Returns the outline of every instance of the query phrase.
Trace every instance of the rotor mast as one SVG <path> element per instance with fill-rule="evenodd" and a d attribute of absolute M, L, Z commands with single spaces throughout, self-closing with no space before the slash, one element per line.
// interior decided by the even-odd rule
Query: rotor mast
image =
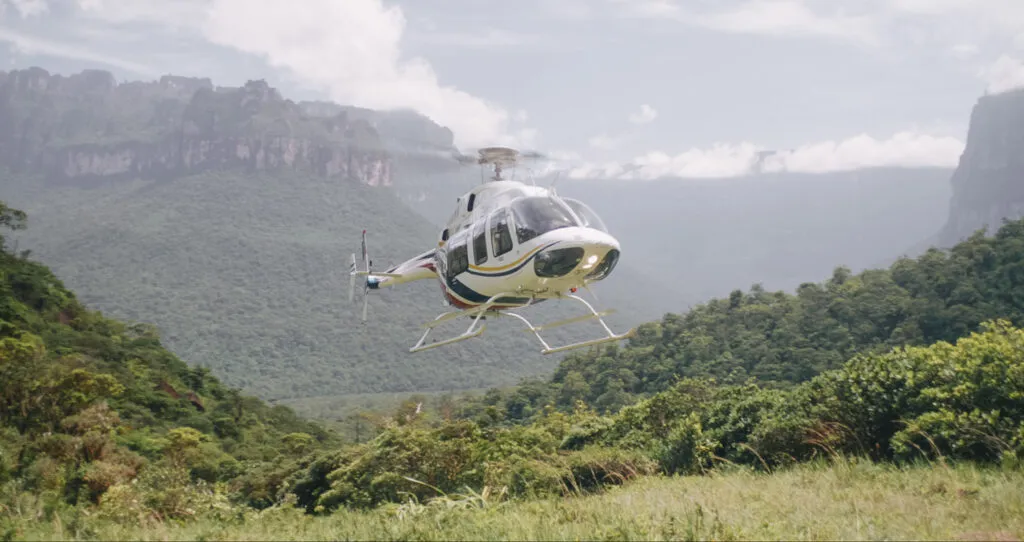
<path fill-rule="evenodd" d="M 508 180 L 501 175 L 505 166 L 512 166 L 514 175 L 519 156 L 519 151 L 508 147 L 488 147 L 478 150 L 479 156 L 477 163 L 482 166 L 493 165 L 494 176 L 488 179 L 490 181 L 501 181 Z"/>
<path fill-rule="evenodd" d="M 481 182 L 514 180 L 516 168 L 522 158 L 532 159 L 545 158 L 542 154 L 533 151 L 523 152 L 509 147 L 499 146 L 492 146 L 479 149 L 477 158 L 456 152 L 454 158 L 462 165 L 476 164 L 481 166 Z M 492 166 L 494 174 L 488 178 L 484 178 L 484 167 L 488 165 Z M 508 167 L 512 167 L 512 178 L 503 177 L 503 173 Z"/>

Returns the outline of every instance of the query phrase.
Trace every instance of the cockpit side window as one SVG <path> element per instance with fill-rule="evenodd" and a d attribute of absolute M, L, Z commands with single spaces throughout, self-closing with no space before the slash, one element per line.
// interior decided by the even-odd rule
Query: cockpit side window
<path fill-rule="evenodd" d="M 488 257 L 487 251 L 486 234 L 486 221 L 481 220 L 473 227 L 473 246 L 474 264 L 479 265 L 487 261 Z"/>
<path fill-rule="evenodd" d="M 474 194 L 470 194 L 467 205 L 467 212 L 471 212 L 473 210 L 476 197 L 476 196 L 475 192 Z"/>
<path fill-rule="evenodd" d="M 540 235 L 557 229 L 579 225 L 575 216 L 566 206 L 554 198 L 540 197 L 528 197 L 514 201 L 510 207 L 514 217 L 518 242 L 522 244 Z"/>
<path fill-rule="evenodd" d="M 469 265 L 467 241 L 467 236 L 461 233 L 453 236 L 448 245 L 448 260 L 447 273 L 449 278 L 453 278 L 467 270 Z"/>
<path fill-rule="evenodd" d="M 514 247 L 508 222 L 508 213 L 506 209 L 500 209 L 490 217 L 492 245 L 492 249 L 495 257 L 500 256 L 510 251 Z"/>

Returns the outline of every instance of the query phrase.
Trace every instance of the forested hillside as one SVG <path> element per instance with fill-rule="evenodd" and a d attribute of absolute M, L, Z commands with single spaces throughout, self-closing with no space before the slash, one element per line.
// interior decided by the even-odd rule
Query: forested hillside
<path fill-rule="evenodd" d="M 187 510 L 215 503 L 203 487 L 223 486 L 222 504 L 267 502 L 254 478 L 261 470 L 294 459 L 314 449 L 338 446 L 338 438 L 318 425 L 298 418 L 288 407 L 272 406 L 224 385 L 205 368 L 190 366 L 161 346 L 158 330 L 148 325 L 119 322 L 85 308 L 49 269 L 11 250 L 6 231 L 0 237 L 0 382 L 0 477 L 3 517 L 8 515 L 20 492 L 29 492 L 57 507 L 94 504 L 112 488 L 138 499 L 138 504 L 162 516 L 187 514 Z M 9 231 L 25 228 L 26 214 L 0 203 L 0 226 Z"/>
<path fill-rule="evenodd" d="M 756 285 L 747 291 L 736 289 L 726 298 L 713 299 L 681 314 L 668 314 L 660 321 L 640 326 L 637 336 L 621 347 L 616 345 L 567 355 L 549 381 L 535 379 L 504 393 L 494 390 L 482 399 L 511 419 L 526 419 L 550 401 L 568 410 L 580 399 L 602 411 L 613 411 L 668 388 L 681 378 L 715 378 L 720 383 L 740 384 L 750 379 L 771 387 L 788 388 L 841 365 L 855 355 L 882 352 L 895 347 L 928 345 L 940 341 L 954 341 L 979 328 L 980 323 L 1001 317 L 1016 325 L 1024 325 L 1024 221 L 1012 221 L 989 236 L 980 232 L 949 250 L 932 249 L 917 258 L 902 258 L 886 269 L 871 269 L 855 274 L 839 266 L 826 281 L 802 284 L 793 294 L 782 291 L 768 291 Z"/>

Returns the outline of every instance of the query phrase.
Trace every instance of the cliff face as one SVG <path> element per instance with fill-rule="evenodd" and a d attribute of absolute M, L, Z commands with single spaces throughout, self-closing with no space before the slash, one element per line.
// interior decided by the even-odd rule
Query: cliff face
<path fill-rule="evenodd" d="M 441 126 L 421 114 L 409 110 L 377 111 L 325 102 L 300 102 L 299 106 L 310 116 L 326 117 L 343 114 L 350 118 L 367 122 L 377 131 L 390 157 L 392 166 L 391 171 L 394 192 L 410 207 L 437 225 L 443 224 L 451 212 L 452 198 L 479 183 L 479 171 L 475 168 L 461 168 L 452 158 L 452 154 L 456 149 L 454 145 L 454 135 L 450 129 Z M 438 205 L 444 210 L 438 212 Z"/>
<path fill-rule="evenodd" d="M 981 228 L 987 228 L 987 233 L 992 234 L 1000 227 L 1004 219 L 1014 220 L 1024 216 L 1024 89 L 1001 94 L 982 97 L 972 110 L 966 146 L 958 167 L 952 177 L 952 194 L 948 221 L 936 239 L 938 246 L 949 247 Z"/>
<path fill-rule="evenodd" d="M 166 76 L 157 81 L 118 83 L 109 72 L 90 70 L 64 78 L 37 67 L 24 70 L 0 73 L 0 168 L 42 175 L 51 181 L 66 182 L 137 177 L 166 178 L 221 168 L 241 168 L 247 171 L 293 169 L 374 186 L 391 186 L 392 162 L 376 129 L 365 119 L 352 117 L 343 109 L 328 115 L 308 115 L 302 106 L 284 98 L 262 81 L 251 81 L 239 88 L 215 88 L 209 79 Z"/>

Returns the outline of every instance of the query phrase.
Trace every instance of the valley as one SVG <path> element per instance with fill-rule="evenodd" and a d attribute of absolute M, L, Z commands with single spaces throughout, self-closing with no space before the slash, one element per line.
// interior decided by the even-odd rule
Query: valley
<path fill-rule="evenodd" d="M 66 77 L 36 69 L 10 73 L 5 80 L 11 99 L 2 105 L 2 117 L 29 125 L 37 140 L 8 137 L 8 148 L 24 147 L 8 159 L 0 198 L 31 213 L 32 228 L 14 238 L 57 272 L 89 306 L 118 318 L 153 323 L 171 350 L 252 394 L 298 406 L 307 398 L 372 393 L 444 392 L 505 386 L 551 374 L 562 355 L 540 356 L 539 346 L 513 322 L 495 321 L 481 339 L 409 356 L 420 327 L 442 309 L 437 285 L 416 283 L 372 297 L 367 323 L 359 320 L 359 304 L 347 303 L 347 271 L 350 254 L 359 250 L 359 231 L 367 228 L 371 256 L 379 262 L 397 263 L 431 246 L 456 197 L 479 182 L 480 172 L 437 156 L 452 149 L 452 133 L 417 114 L 382 113 L 315 102 L 292 102 L 257 80 L 235 89 L 214 86 L 209 80 L 168 76 L 158 81 L 115 84 L 97 70 Z M 761 175 L 733 180 L 604 181 L 558 180 L 559 192 L 588 201 L 625 245 L 625 256 L 614 274 L 594 290 L 601 307 L 616 309 L 608 323 L 620 330 L 687 309 L 739 286 L 755 284 L 790 290 L 843 264 L 857 271 L 896 258 L 940 226 L 948 211 L 948 171 L 910 168 L 826 175 Z M 552 341 L 564 343 L 594 336 L 584 327 L 551 330 Z M 42 115 L 37 103 L 53 99 L 78 117 Z M 538 315 L 542 322 L 574 315 L 574 307 L 553 307 Z M 210 124 L 202 111 L 218 111 L 222 121 Z M 48 129 L 69 134 L 61 140 L 44 137 Z M 139 126 L 149 126 L 146 138 L 132 139 Z M 127 168 L 109 157 L 124 152 Z M 326 163 L 315 152 L 333 153 Z M 62 160 L 77 166 L 56 168 Z"/>

